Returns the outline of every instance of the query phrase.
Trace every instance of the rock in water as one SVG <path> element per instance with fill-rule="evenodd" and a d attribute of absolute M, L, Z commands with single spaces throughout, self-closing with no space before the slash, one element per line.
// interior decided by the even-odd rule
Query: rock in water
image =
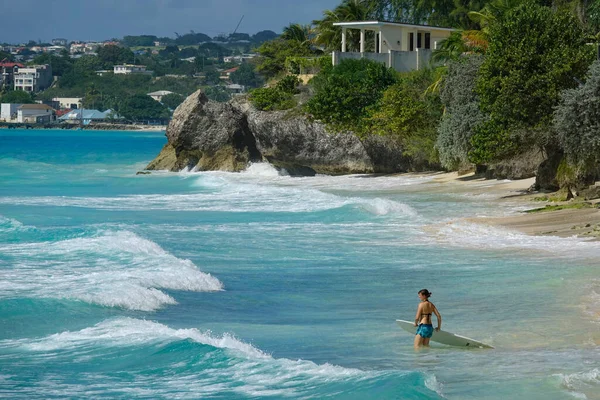
<path fill-rule="evenodd" d="M 198 90 L 187 98 L 176 110 L 166 132 L 168 143 L 163 149 L 157 158 L 148 165 L 147 169 L 167 169 L 173 171 L 178 171 L 184 169 L 239 171 L 244 170 L 249 162 L 262 160 L 260 153 L 257 149 L 254 137 L 248 128 L 246 117 L 229 103 L 220 103 L 209 101 L 202 91 Z"/>
<path fill-rule="evenodd" d="M 176 110 L 166 133 L 168 143 L 157 157 L 146 168 L 150 170 L 164 169 L 178 172 L 183 169 L 237 171 L 244 170 L 249 162 L 268 161 L 276 167 L 286 169 L 291 175 L 339 174 L 385 172 L 402 172 L 410 170 L 410 161 L 402 155 L 401 147 L 391 138 L 380 138 L 362 141 L 353 133 L 332 133 L 327 131 L 324 125 L 288 111 L 266 112 L 256 110 L 243 98 L 227 103 L 210 102 L 201 91 L 197 91 L 186 99 Z"/>

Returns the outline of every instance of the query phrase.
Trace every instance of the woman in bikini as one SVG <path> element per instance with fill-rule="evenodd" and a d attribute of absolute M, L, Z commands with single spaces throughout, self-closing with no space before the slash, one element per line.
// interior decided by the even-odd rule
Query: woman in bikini
<path fill-rule="evenodd" d="M 421 301 L 418 307 L 415 320 L 415 325 L 418 326 L 414 342 L 415 349 L 424 346 L 429 346 L 430 339 L 433 333 L 432 314 L 436 315 L 438 321 L 436 331 L 440 331 L 442 319 L 440 314 L 433 303 L 429 302 L 429 298 L 432 294 L 426 289 L 422 289 L 417 293 Z"/>

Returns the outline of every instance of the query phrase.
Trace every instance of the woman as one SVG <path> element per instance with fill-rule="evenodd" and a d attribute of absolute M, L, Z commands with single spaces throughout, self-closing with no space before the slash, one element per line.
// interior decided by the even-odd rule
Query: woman
<path fill-rule="evenodd" d="M 429 302 L 429 297 L 433 294 L 426 289 L 422 289 L 417 293 L 421 301 L 418 307 L 415 320 L 415 325 L 418 326 L 414 342 L 415 349 L 424 346 L 429 346 L 430 339 L 433 333 L 432 318 L 432 314 L 436 315 L 438 321 L 436 331 L 440 331 L 442 319 L 440 314 L 433 303 Z"/>

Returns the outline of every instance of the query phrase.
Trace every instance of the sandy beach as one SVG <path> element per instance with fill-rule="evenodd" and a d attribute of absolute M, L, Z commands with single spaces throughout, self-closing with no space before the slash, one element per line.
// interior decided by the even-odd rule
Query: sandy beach
<path fill-rule="evenodd" d="M 455 173 L 448 173 L 436 174 L 432 182 L 452 186 L 456 191 L 477 195 L 488 195 L 500 202 L 507 201 L 514 203 L 519 203 L 527 210 L 519 214 L 504 217 L 486 218 L 469 218 L 464 221 L 516 230 L 529 235 L 542 235 L 564 237 L 570 237 L 574 236 L 591 240 L 600 240 L 600 200 L 587 201 L 577 198 L 570 201 L 562 202 L 539 201 L 543 194 L 527 190 L 533 185 L 535 178 L 511 181 L 505 180 L 487 180 L 470 174 L 461 176 Z M 551 209 L 562 207 L 580 207 L 582 208 Z"/>

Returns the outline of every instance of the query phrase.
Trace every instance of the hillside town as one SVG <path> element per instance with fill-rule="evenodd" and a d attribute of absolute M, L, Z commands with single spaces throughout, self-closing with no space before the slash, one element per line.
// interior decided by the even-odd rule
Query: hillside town
<path fill-rule="evenodd" d="M 265 42 L 279 36 L 271 31 L 264 31 L 253 35 L 238 33 L 212 38 L 206 35 L 192 32 L 175 38 L 159 38 L 151 35 L 127 36 L 120 40 L 113 39 L 100 42 L 87 42 L 56 38 L 47 43 L 0 44 L 0 124 L 11 126 L 30 124 L 69 127 L 106 123 L 119 124 L 166 125 L 175 109 L 185 97 L 200 88 L 204 89 L 208 97 L 217 101 L 226 101 L 262 84 L 253 64 L 256 55 L 255 49 Z"/>

